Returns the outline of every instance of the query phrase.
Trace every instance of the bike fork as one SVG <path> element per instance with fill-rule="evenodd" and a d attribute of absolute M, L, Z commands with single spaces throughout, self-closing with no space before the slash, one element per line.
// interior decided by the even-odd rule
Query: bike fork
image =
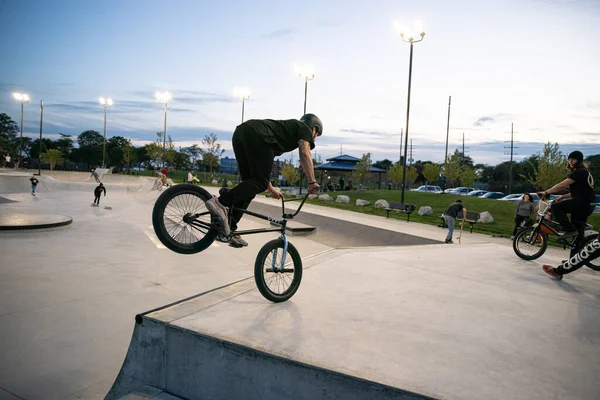
<path fill-rule="evenodd" d="M 279 270 L 283 273 L 286 259 L 288 243 L 287 238 L 285 234 L 283 234 L 279 237 L 284 241 L 282 260 L 281 261 L 281 265 L 279 266 Z M 277 268 L 275 264 L 277 256 L 277 249 L 275 249 L 274 252 L 272 260 L 272 265 L 271 267 L 274 272 Z"/>

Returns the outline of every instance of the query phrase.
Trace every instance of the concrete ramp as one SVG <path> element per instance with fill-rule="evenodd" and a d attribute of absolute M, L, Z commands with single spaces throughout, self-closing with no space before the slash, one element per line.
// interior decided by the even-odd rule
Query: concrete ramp
<path fill-rule="evenodd" d="M 600 398 L 600 346 L 599 331 L 600 309 L 597 304 L 600 276 L 583 271 L 561 283 L 548 279 L 538 264 L 521 262 L 508 246 L 464 245 L 456 246 L 433 245 L 331 250 L 304 260 L 303 282 L 295 296 L 285 303 L 272 304 L 260 296 L 251 278 L 137 316 L 130 346 L 123 367 L 106 399 L 119 399 L 148 387 L 187 399 L 413 399 L 434 398 L 468 400 L 540 400 L 553 399 L 588 400 Z"/>

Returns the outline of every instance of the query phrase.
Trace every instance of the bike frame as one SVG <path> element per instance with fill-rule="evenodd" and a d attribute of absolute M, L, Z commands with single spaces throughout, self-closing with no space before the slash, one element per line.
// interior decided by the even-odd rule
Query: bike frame
<path fill-rule="evenodd" d="M 276 218 L 251 211 L 232 206 L 230 210 L 230 217 L 235 210 L 269 222 L 274 223 L 279 225 L 279 227 L 273 228 L 250 229 L 248 230 L 236 231 L 235 233 L 239 235 L 246 235 L 273 232 L 280 232 L 281 234 L 280 238 L 282 239 L 284 243 L 282 260 L 279 269 L 283 272 L 286 259 L 288 244 L 286 233 L 287 221 L 294 218 L 299 213 L 308 197 L 309 193 L 307 193 L 303 198 L 286 199 L 282 196 L 281 198 L 282 212 L 281 220 Z M 302 200 L 296 212 L 292 213 L 285 213 L 285 203 L 287 202 L 301 200 Z M 195 223 L 207 228 L 212 228 L 212 224 L 210 224 L 197 220 L 198 217 L 209 214 L 207 210 L 206 212 L 195 214 L 191 216 L 195 221 L 191 223 L 194 227 Z M 274 255 L 272 262 L 272 269 L 275 270 L 275 263 L 277 252 L 276 249 Z"/>

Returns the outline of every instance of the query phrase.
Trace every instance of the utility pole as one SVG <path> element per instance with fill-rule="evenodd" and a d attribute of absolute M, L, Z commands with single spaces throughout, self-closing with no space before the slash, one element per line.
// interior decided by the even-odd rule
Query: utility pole
<path fill-rule="evenodd" d="M 448 149 L 449 129 L 450 114 L 451 106 L 451 96 L 449 96 L 448 110 L 447 127 L 446 145 L 445 152 L 444 165 L 448 164 L 447 163 L 448 153 Z"/>
<path fill-rule="evenodd" d="M 508 146 L 509 152 L 505 151 L 505 154 L 510 155 L 509 168 L 508 190 L 508 194 L 512 194 L 512 183 L 513 179 L 512 172 L 512 167 L 514 155 L 516 155 L 519 153 L 515 153 L 514 150 L 516 148 L 514 145 L 514 125 L 515 124 L 511 123 L 511 134 L 510 145 Z M 504 147 L 507 148 L 507 146 Z"/>
<path fill-rule="evenodd" d="M 464 133 L 463 131 L 462 138 L 462 160 L 464 163 L 465 155 L 465 144 Z"/>
<path fill-rule="evenodd" d="M 410 153 L 409 166 L 411 166 L 413 161 L 413 139 L 411 139 L 410 144 Z"/>
<path fill-rule="evenodd" d="M 399 162 L 402 163 L 402 158 L 403 142 L 403 128 L 401 128 L 401 132 L 400 145 L 400 153 Z"/>
<path fill-rule="evenodd" d="M 38 163 L 38 175 L 41 175 L 41 159 L 42 143 L 42 139 L 43 119 L 43 108 L 44 110 L 43 100 L 41 100 L 40 103 L 40 133 L 39 142 Z"/>

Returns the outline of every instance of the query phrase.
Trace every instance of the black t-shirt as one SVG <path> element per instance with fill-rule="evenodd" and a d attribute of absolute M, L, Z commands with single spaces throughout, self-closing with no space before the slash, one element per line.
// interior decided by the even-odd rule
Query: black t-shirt
<path fill-rule="evenodd" d="M 444 211 L 444 214 L 449 216 L 453 218 L 457 218 L 458 213 L 462 213 L 464 206 L 460 203 L 457 202 L 452 204 Z"/>
<path fill-rule="evenodd" d="M 578 168 L 573 171 L 569 177 L 571 179 L 574 181 L 569 187 L 572 198 L 579 199 L 591 202 L 595 202 L 595 194 L 593 189 L 594 185 L 593 177 L 587 168 Z"/>
<path fill-rule="evenodd" d="M 106 196 L 106 190 L 104 186 L 97 186 L 94 191 L 95 196 L 99 197 L 102 193 L 103 191 Z"/>
<path fill-rule="evenodd" d="M 33 184 L 34 186 L 38 184 L 39 182 L 35 177 L 31 177 L 30 180 L 32 185 Z"/>
<path fill-rule="evenodd" d="M 289 120 L 276 120 L 267 119 L 263 120 L 247 120 L 244 125 L 250 127 L 262 137 L 265 142 L 269 144 L 277 156 L 290 151 L 294 150 L 298 148 L 298 141 L 302 139 L 309 142 L 311 150 L 315 147 L 313 140 L 312 130 L 309 126 L 298 120 L 293 119 Z"/>

